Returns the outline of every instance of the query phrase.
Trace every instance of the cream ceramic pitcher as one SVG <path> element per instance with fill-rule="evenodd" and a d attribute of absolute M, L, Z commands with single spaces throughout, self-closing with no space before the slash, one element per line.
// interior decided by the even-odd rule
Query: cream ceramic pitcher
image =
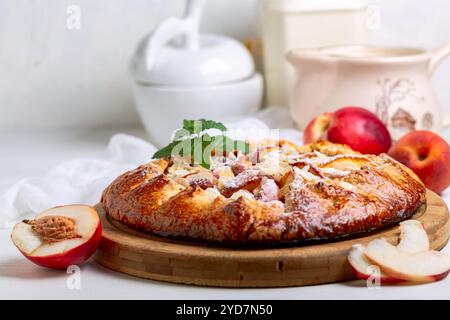
<path fill-rule="evenodd" d="M 421 49 L 397 47 L 349 46 L 331 47 L 316 49 L 296 49 L 288 52 L 287 59 L 295 68 L 297 75 L 296 83 L 290 99 L 290 108 L 292 116 L 299 127 L 303 129 L 311 119 L 321 113 L 333 111 L 344 106 L 362 106 L 374 112 L 387 126 L 394 140 L 398 139 L 406 133 L 412 130 L 430 130 L 438 132 L 450 125 L 450 118 L 445 117 L 431 86 L 431 77 L 438 64 L 450 54 L 450 44 L 428 52 Z"/>

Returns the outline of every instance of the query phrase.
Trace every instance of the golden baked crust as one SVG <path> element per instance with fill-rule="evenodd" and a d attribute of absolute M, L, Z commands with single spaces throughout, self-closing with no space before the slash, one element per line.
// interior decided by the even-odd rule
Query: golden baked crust
<path fill-rule="evenodd" d="M 249 156 L 242 155 L 217 158 L 210 170 L 188 165 L 177 159 L 158 159 L 121 175 L 104 190 L 101 201 L 103 208 L 111 217 L 137 229 L 161 235 L 216 241 L 244 243 L 269 243 L 292 242 L 316 239 L 333 239 L 373 230 L 409 218 L 425 201 L 425 187 L 416 175 L 409 169 L 386 155 L 362 155 L 345 146 L 326 142 L 320 142 L 298 147 L 289 142 L 280 141 L 270 146 L 258 150 Z"/>

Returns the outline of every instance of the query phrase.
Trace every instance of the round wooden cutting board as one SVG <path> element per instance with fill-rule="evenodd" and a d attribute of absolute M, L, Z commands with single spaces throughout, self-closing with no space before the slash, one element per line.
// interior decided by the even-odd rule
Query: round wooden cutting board
<path fill-rule="evenodd" d="M 324 243 L 311 243 L 301 246 L 266 248 L 239 248 L 223 247 L 207 244 L 179 241 L 142 233 L 131 229 L 116 221 L 111 221 L 98 206 L 103 225 L 103 238 L 99 248 L 94 256 L 94 260 L 104 266 L 113 270 L 144 278 L 180 283 L 209 286 L 232 287 L 274 287 L 307 285 L 334 282 L 352 279 L 353 275 L 347 262 L 347 254 L 352 245 L 357 243 L 366 244 L 375 238 L 384 237 L 394 244 L 398 244 L 399 227 L 395 226 L 360 238 Z M 422 221 L 427 232 L 433 249 L 442 249 L 448 241 L 450 233 L 450 224 L 448 208 L 442 199 L 435 193 L 427 191 L 427 205 L 419 209 L 413 218 Z"/>

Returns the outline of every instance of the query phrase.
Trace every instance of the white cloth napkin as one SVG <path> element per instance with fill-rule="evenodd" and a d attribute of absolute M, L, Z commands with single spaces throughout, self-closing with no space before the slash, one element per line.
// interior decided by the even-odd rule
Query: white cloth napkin
<path fill-rule="evenodd" d="M 99 200 L 103 189 L 118 175 L 148 161 L 156 150 L 155 146 L 144 140 L 133 136 L 122 134 L 116 134 L 111 138 L 104 154 L 98 158 L 81 158 L 62 163 L 49 171 L 44 176 L 25 178 L 14 184 L 7 192 L 0 196 L 0 228 L 9 228 L 21 219 L 28 218 L 43 210 L 58 205 L 78 203 L 89 204 L 96 204 Z M 301 133 L 297 130 L 290 128 L 286 128 L 271 132 L 269 126 L 263 120 L 273 125 L 275 121 L 281 127 L 288 127 L 292 125 L 285 110 L 278 108 L 271 108 L 263 111 L 254 118 L 248 118 L 232 123 L 225 123 L 232 137 L 241 139 L 248 138 L 262 138 L 266 135 L 287 139 L 299 143 L 301 139 Z"/>
<path fill-rule="evenodd" d="M 0 228 L 11 227 L 16 221 L 57 205 L 75 203 L 94 204 L 98 202 L 101 192 L 109 182 L 122 173 L 148 161 L 156 149 L 153 145 L 139 138 L 123 134 L 116 134 L 111 138 L 105 153 L 101 158 L 81 158 L 62 163 L 48 171 L 44 176 L 25 178 L 16 183 L 0 197 Z"/>

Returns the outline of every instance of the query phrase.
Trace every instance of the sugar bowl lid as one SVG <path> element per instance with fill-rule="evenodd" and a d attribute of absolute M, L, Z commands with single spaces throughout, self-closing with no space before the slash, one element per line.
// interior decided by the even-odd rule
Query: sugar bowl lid
<path fill-rule="evenodd" d="M 170 18 L 162 22 L 153 32 L 142 39 L 137 48 L 131 60 L 130 69 L 131 74 L 136 82 L 148 85 L 174 85 L 187 86 L 214 85 L 243 80 L 252 76 L 255 71 L 253 60 L 248 50 L 239 42 L 231 38 L 219 35 L 198 33 L 199 20 L 204 0 L 188 0 L 187 8 L 185 17 L 181 19 L 175 18 Z"/>

